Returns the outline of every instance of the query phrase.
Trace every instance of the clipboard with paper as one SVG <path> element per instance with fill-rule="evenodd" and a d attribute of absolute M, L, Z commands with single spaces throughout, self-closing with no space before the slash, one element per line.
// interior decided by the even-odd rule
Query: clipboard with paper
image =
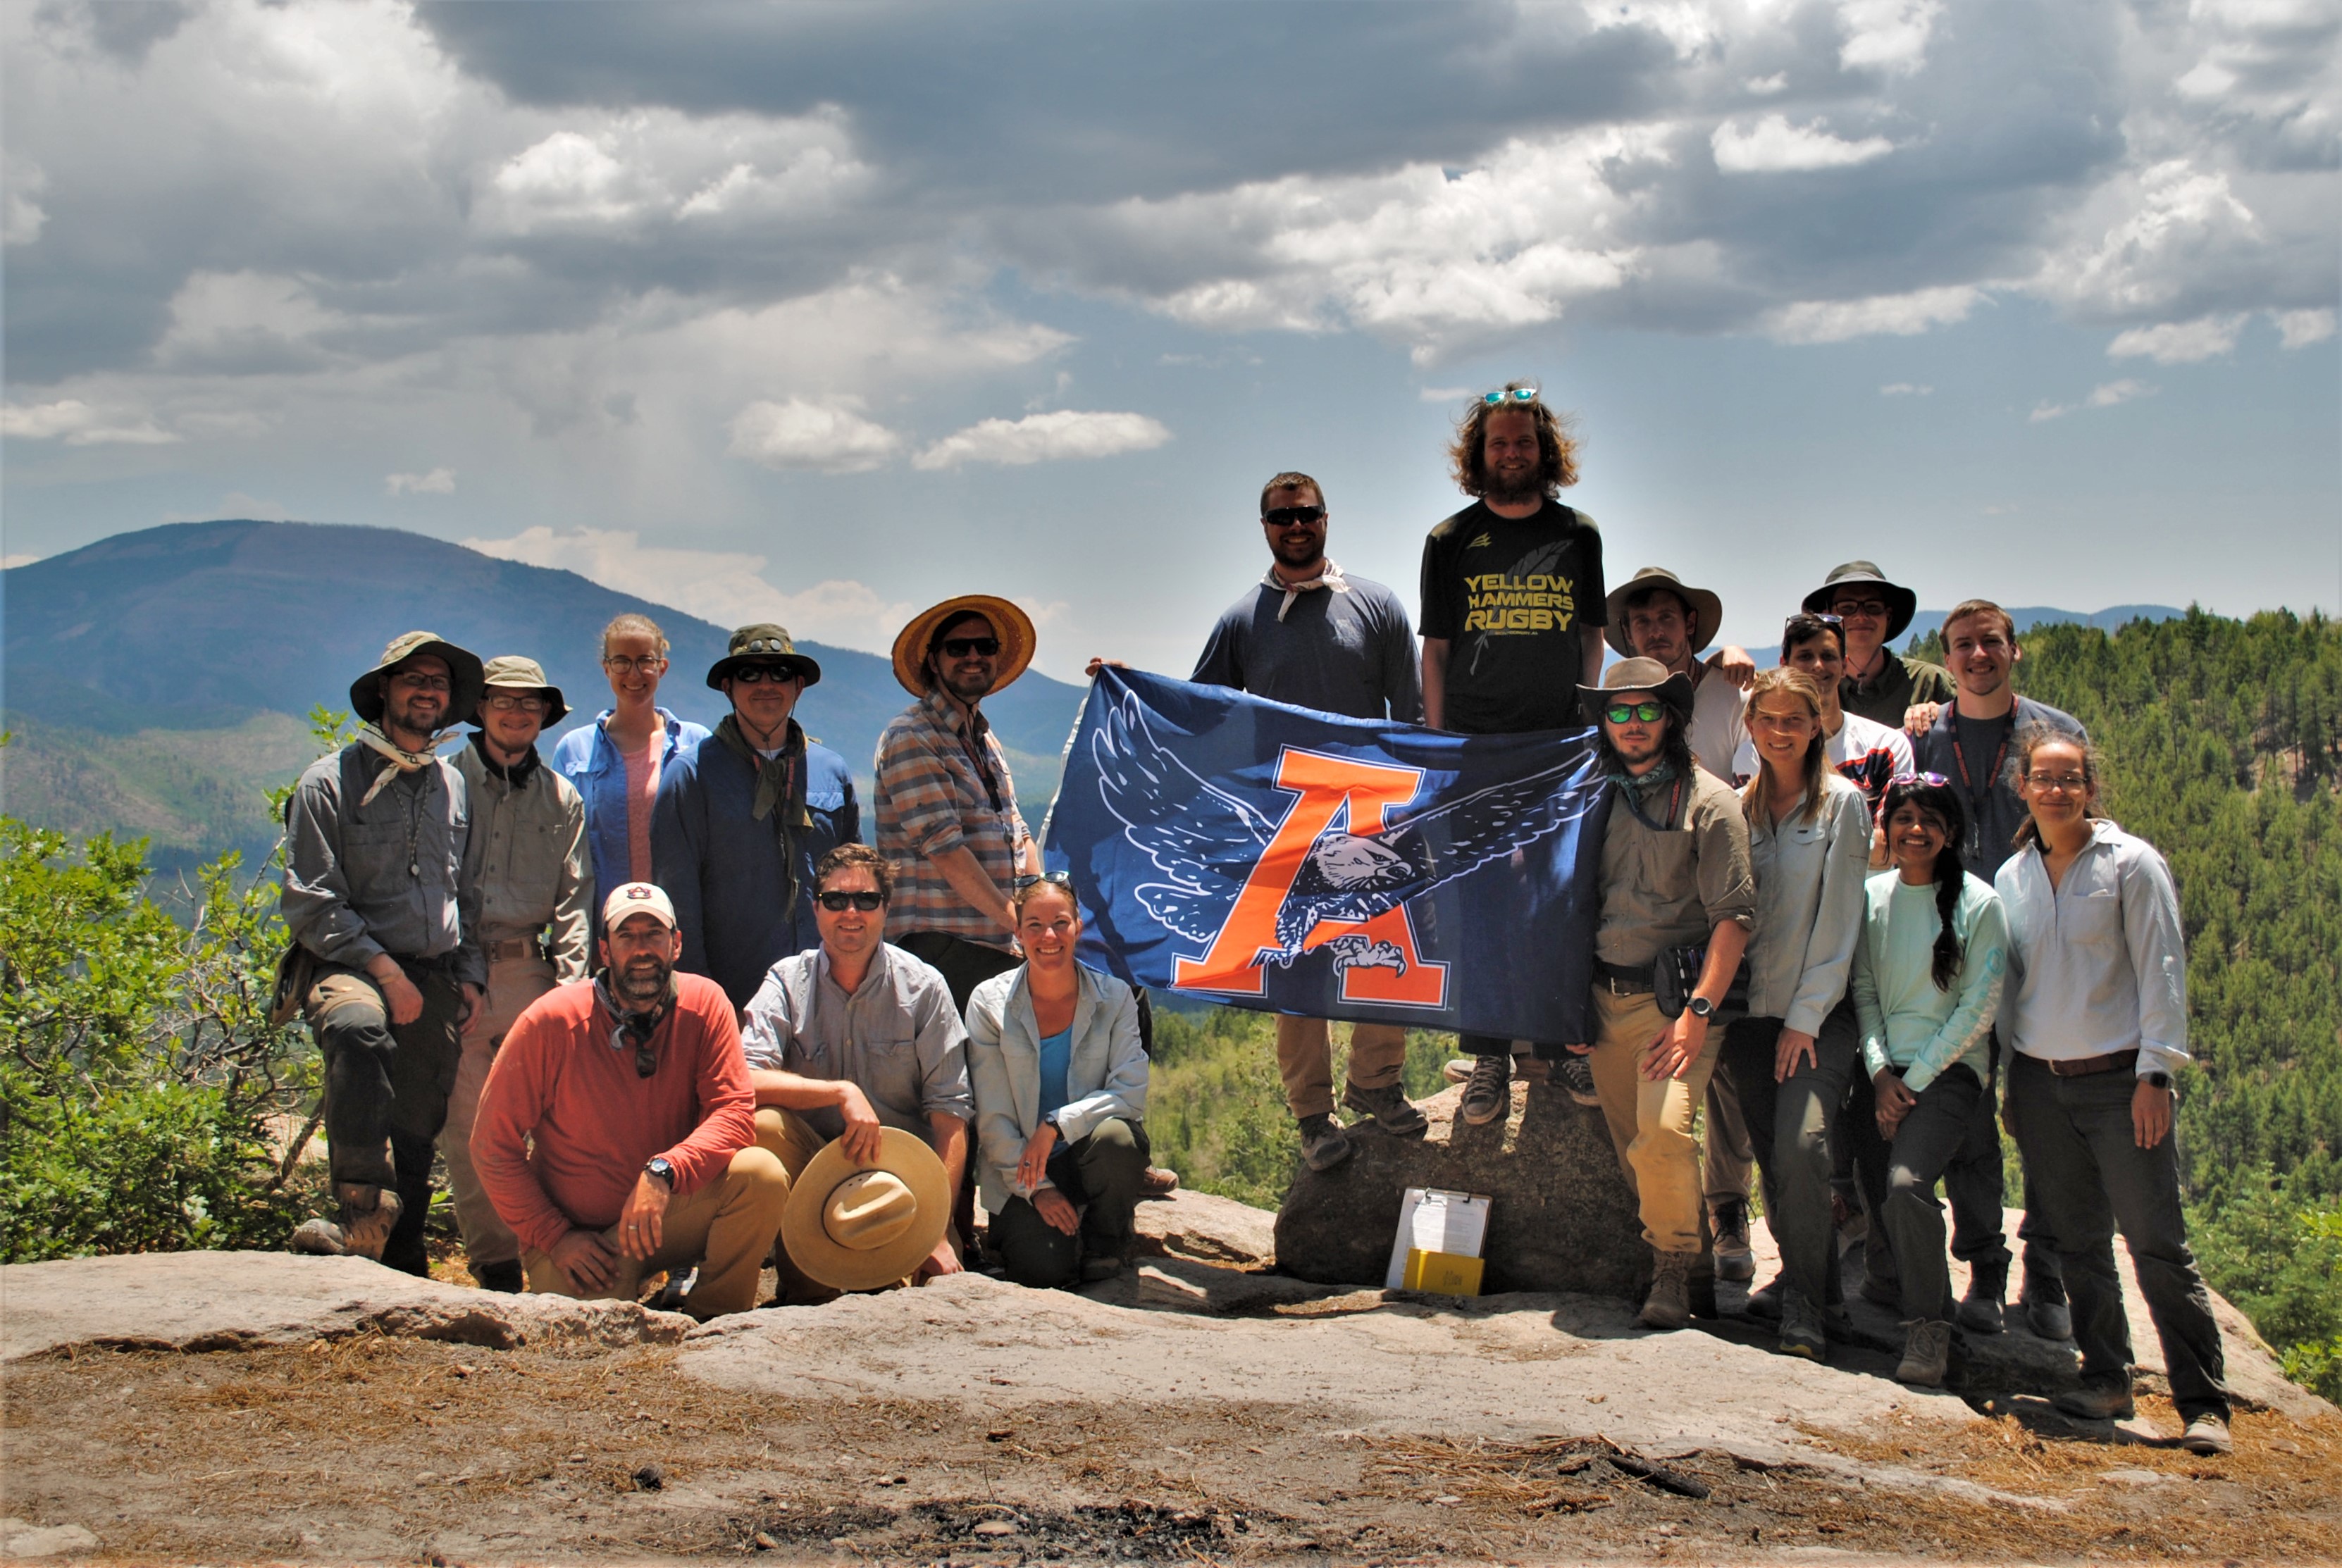
<path fill-rule="evenodd" d="M 1480 1294 L 1484 1264 L 1482 1257 L 1491 1200 L 1486 1194 L 1410 1187 L 1405 1193 L 1386 1283 L 1388 1289 L 1408 1289 L 1456 1295 Z"/>

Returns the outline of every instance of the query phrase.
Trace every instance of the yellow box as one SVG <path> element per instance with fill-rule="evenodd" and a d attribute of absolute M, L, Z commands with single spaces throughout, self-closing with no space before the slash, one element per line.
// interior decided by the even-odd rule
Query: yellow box
<path fill-rule="evenodd" d="M 1405 1288 L 1430 1293 L 1475 1297 L 1480 1293 L 1485 1261 L 1478 1257 L 1416 1249 L 1408 1249 L 1404 1276 Z"/>

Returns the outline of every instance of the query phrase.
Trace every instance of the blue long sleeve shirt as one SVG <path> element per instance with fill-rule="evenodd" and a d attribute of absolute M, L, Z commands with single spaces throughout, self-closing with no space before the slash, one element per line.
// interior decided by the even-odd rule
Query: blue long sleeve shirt
<path fill-rule="evenodd" d="M 629 880 L 630 858 L 626 763 L 605 730 L 615 710 L 603 710 L 593 724 L 568 733 L 555 744 L 552 766 L 575 788 L 585 803 L 587 841 L 596 884 L 590 923 L 597 933 L 609 894 Z M 694 751 L 711 733 L 704 726 L 683 720 L 663 707 L 657 709 L 665 728 L 660 760 L 662 776 L 673 766 L 677 756 Z"/>

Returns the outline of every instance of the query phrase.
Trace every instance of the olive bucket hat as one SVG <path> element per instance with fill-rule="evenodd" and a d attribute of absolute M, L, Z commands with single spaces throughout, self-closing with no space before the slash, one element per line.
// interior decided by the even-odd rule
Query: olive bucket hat
<path fill-rule="evenodd" d="M 446 728 L 470 722 L 475 713 L 484 687 L 484 667 L 478 656 L 425 630 L 403 633 L 386 646 L 376 664 L 355 679 L 349 690 L 351 710 L 364 722 L 378 724 L 385 712 L 380 678 L 415 656 L 428 654 L 441 658 L 448 666 L 451 686 L 448 706 L 440 722 Z"/>
<path fill-rule="evenodd" d="M 1887 625 L 1882 641 L 1891 642 L 1906 631 L 1917 614 L 1917 592 L 1886 579 L 1873 563 L 1857 560 L 1839 564 L 1828 574 L 1822 587 L 1806 595 L 1801 606 L 1807 614 L 1831 614 L 1836 595 L 1843 588 L 1874 587 L 1887 607 Z"/>
<path fill-rule="evenodd" d="M 1606 624 L 1603 629 L 1606 643 L 1623 658 L 1634 656 L 1626 624 L 1628 601 L 1657 589 L 1673 594 L 1697 619 L 1697 634 L 1689 652 L 1696 656 L 1713 643 L 1723 617 L 1720 597 L 1712 591 L 1685 584 L 1674 573 L 1662 567 L 1645 567 L 1606 596 Z"/>
<path fill-rule="evenodd" d="M 777 664 L 801 678 L 809 686 L 821 681 L 821 669 L 816 660 L 796 652 L 788 631 L 776 624 L 756 624 L 738 628 L 730 636 L 726 654 L 708 670 L 705 684 L 711 689 L 721 689 L 723 682 L 746 664 Z"/>
<path fill-rule="evenodd" d="M 484 671 L 485 696 L 497 689 L 537 692 L 545 700 L 546 707 L 541 722 L 547 730 L 569 713 L 562 691 L 548 681 L 537 661 L 516 655 L 501 655 L 487 660 Z"/>

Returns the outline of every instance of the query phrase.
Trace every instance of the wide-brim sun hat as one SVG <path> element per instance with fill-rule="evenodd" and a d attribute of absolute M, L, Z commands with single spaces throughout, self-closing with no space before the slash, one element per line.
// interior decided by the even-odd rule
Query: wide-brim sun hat
<path fill-rule="evenodd" d="M 1917 592 L 1886 579 L 1873 562 L 1856 560 L 1833 567 L 1822 587 L 1806 595 L 1800 606 L 1808 614 L 1833 614 L 1832 604 L 1840 587 L 1876 585 L 1887 605 L 1887 627 L 1882 641 L 1891 641 L 1904 633 L 1917 614 Z"/>
<path fill-rule="evenodd" d="M 726 656 L 716 662 L 707 672 L 705 683 L 709 689 L 722 690 L 722 682 L 745 664 L 778 664 L 803 680 L 808 687 L 822 679 L 818 662 L 795 650 L 793 641 L 786 628 L 775 624 L 757 624 L 738 628 L 731 634 Z"/>
<path fill-rule="evenodd" d="M 915 696 L 924 697 L 930 689 L 924 674 L 926 656 L 937 630 L 964 615 L 979 614 L 989 620 L 1001 644 L 998 672 L 987 695 L 1006 688 L 1026 670 L 1034 654 L 1037 637 L 1031 619 L 1021 608 L 1006 599 L 986 594 L 966 594 L 945 601 L 916 615 L 903 629 L 893 644 L 892 660 L 897 681 Z"/>
<path fill-rule="evenodd" d="M 1719 596 L 1711 591 L 1686 585 L 1673 573 L 1661 567 L 1643 567 L 1626 583 L 1613 590 L 1606 599 L 1606 625 L 1603 628 L 1606 643 L 1623 657 L 1634 657 L 1635 651 L 1628 639 L 1625 607 L 1627 600 L 1648 589 L 1658 588 L 1671 593 L 1690 606 L 1698 622 L 1698 637 L 1688 652 L 1695 656 L 1712 644 L 1720 626 L 1722 609 Z"/>
<path fill-rule="evenodd" d="M 1599 686 L 1578 685 L 1581 707 L 1589 724 L 1599 724 L 1603 709 L 1620 693 L 1642 691 L 1655 694 L 1673 711 L 1680 724 L 1687 725 L 1691 720 L 1695 691 L 1687 675 L 1670 672 L 1656 659 L 1635 657 L 1623 660 L 1605 672 Z"/>
<path fill-rule="evenodd" d="M 449 703 L 439 722 L 444 729 L 470 722 L 476 711 L 484 685 L 483 662 L 474 654 L 439 637 L 435 633 L 419 630 L 404 633 L 388 644 L 376 664 L 357 677 L 349 689 L 351 709 L 364 723 L 380 724 L 385 709 L 378 676 L 417 655 L 436 655 L 447 664 L 451 682 Z"/>
<path fill-rule="evenodd" d="M 916 1134 L 891 1126 L 881 1129 L 881 1148 L 876 1164 L 858 1166 L 846 1154 L 843 1140 L 834 1140 L 820 1150 L 792 1182 L 781 1227 L 781 1243 L 796 1267 L 816 1282 L 840 1291 L 872 1291 L 908 1277 L 942 1241 L 950 1219 L 953 1197 L 945 1166 L 931 1148 Z"/>
<path fill-rule="evenodd" d="M 543 694 L 548 704 L 540 723 L 548 728 L 566 715 L 569 710 L 560 688 L 549 683 L 537 661 L 516 655 L 501 655 L 487 660 L 484 667 L 484 688 L 534 690 Z M 487 694 L 484 689 L 483 701 Z"/>

